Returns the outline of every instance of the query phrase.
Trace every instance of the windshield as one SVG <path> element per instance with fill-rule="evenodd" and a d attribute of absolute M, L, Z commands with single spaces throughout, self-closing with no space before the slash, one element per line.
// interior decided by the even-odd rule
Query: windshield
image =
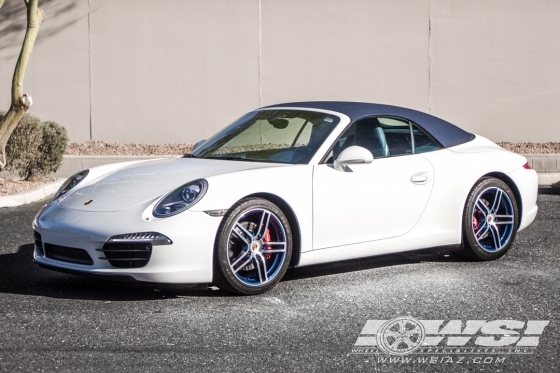
<path fill-rule="evenodd" d="M 297 110 L 262 110 L 248 113 L 221 131 L 200 147 L 193 152 L 192 156 L 197 158 L 218 159 L 299 164 L 307 164 L 330 133 L 340 121 L 338 116 L 318 112 Z"/>

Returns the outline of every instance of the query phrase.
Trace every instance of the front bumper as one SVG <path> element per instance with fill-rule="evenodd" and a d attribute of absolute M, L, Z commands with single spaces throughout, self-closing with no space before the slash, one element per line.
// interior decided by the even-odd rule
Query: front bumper
<path fill-rule="evenodd" d="M 35 246 L 34 261 L 43 267 L 62 270 L 68 272 L 98 275 L 112 277 L 124 277 L 142 282 L 180 284 L 197 284 L 210 283 L 212 279 L 212 262 L 215 237 L 222 218 L 210 216 L 203 212 L 186 211 L 178 215 L 163 219 L 144 219 L 143 214 L 148 206 L 143 205 L 119 212 L 93 212 L 65 209 L 55 202 L 51 202 L 39 214 L 34 222 L 34 230 L 41 235 L 43 250 Z M 145 266 L 138 268 L 115 268 L 105 258 L 101 250 L 111 236 L 138 232 L 158 232 L 168 237 L 174 242 L 170 245 L 153 246 L 150 259 Z M 44 255 L 45 244 L 55 245 L 85 250 L 94 262 L 90 265 L 79 264 L 50 258 Z"/>

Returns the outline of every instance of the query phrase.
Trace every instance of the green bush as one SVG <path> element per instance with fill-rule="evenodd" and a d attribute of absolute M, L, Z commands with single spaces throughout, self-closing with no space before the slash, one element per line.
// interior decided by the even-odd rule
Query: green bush
<path fill-rule="evenodd" d="M 57 171 L 62 162 L 64 153 L 68 143 L 68 138 L 66 129 L 54 122 L 49 121 L 42 123 L 39 118 L 26 114 L 15 129 L 9 139 L 6 146 L 6 151 L 7 161 L 6 170 L 17 173 L 18 175 L 26 180 L 33 176 L 46 176 Z M 1 111 L 0 116 L 5 115 Z"/>
<path fill-rule="evenodd" d="M 21 120 L 12 133 L 6 145 L 6 155 L 7 161 L 6 166 L 6 170 L 16 172 L 21 178 L 28 179 L 32 174 L 32 165 L 39 152 L 39 147 L 41 143 L 42 139 L 41 122 L 39 118 L 26 114 Z"/>
<path fill-rule="evenodd" d="M 39 176 L 46 176 L 57 171 L 61 164 L 63 159 L 63 155 L 66 149 L 68 142 L 67 130 L 63 127 L 56 123 L 51 121 L 48 121 L 41 124 L 42 134 L 42 140 L 39 146 L 37 155 L 31 163 L 30 167 L 32 175 Z"/>

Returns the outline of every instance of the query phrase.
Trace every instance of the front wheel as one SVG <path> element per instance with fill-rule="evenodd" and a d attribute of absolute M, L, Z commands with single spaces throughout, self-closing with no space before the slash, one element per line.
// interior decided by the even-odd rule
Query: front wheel
<path fill-rule="evenodd" d="M 235 204 L 228 212 L 219 228 L 215 248 L 214 283 L 223 290 L 240 295 L 252 295 L 264 293 L 272 288 L 281 280 L 287 269 L 291 258 L 292 248 L 292 234 L 288 220 L 281 209 L 271 202 L 261 198 L 246 198 Z"/>
<path fill-rule="evenodd" d="M 472 259 L 484 261 L 493 260 L 503 256 L 512 246 L 515 238 L 519 223 L 518 208 L 516 199 L 514 194 L 507 184 L 497 178 L 487 177 L 480 180 L 473 188 L 470 193 L 465 206 L 463 218 L 463 238 L 465 245 L 464 254 Z"/>

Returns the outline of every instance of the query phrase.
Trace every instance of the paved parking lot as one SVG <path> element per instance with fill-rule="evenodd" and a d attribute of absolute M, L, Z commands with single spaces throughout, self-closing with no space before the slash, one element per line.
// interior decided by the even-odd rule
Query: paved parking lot
<path fill-rule="evenodd" d="M 31 221 L 40 204 L 0 210 L 0 371 L 12 372 L 19 371 L 123 371 L 322 372 L 360 371 L 415 372 L 560 372 L 560 345 L 558 340 L 560 313 L 560 195 L 540 195 L 538 220 L 528 229 L 520 233 L 513 249 L 501 261 L 482 263 L 467 262 L 440 253 L 395 255 L 290 270 L 280 285 L 266 295 L 251 297 L 233 297 L 216 290 L 184 290 L 115 284 L 47 271 L 32 264 L 32 238 Z M 423 320 L 550 320 L 532 354 L 472 355 L 451 356 L 427 354 L 433 361 L 391 362 L 383 355 L 351 354 L 354 345 L 367 320 L 388 320 L 400 316 L 409 316 Z"/>

